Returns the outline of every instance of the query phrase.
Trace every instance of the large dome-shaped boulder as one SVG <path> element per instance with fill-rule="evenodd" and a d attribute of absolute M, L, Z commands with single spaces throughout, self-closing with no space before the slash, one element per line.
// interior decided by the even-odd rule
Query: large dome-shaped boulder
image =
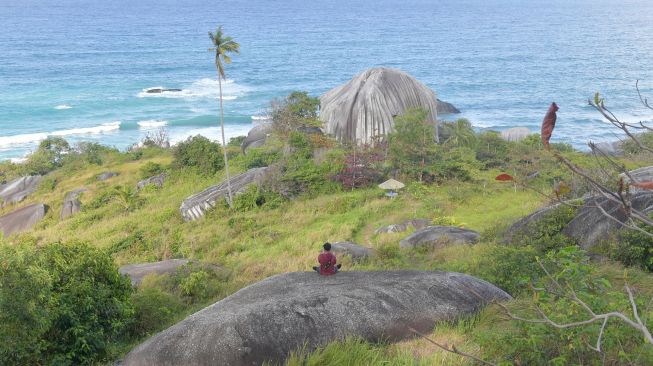
<path fill-rule="evenodd" d="M 320 118 L 324 123 L 324 129 L 327 134 L 333 135 L 340 141 L 362 144 L 372 143 L 377 136 L 385 136 L 393 130 L 394 123 L 393 118 L 411 108 L 422 108 L 429 111 L 428 119 L 437 126 L 437 98 L 433 91 L 413 77 L 399 70 L 386 68 L 372 68 L 361 73 L 345 84 L 328 91 L 320 97 Z"/>
<path fill-rule="evenodd" d="M 131 351 L 123 361 L 122 366 L 145 365 L 260 365 L 267 361 L 276 364 L 282 362 L 290 352 L 306 347 L 309 351 L 335 340 L 342 340 L 349 336 L 375 341 L 384 340 L 395 341 L 412 336 L 409 326 L 428 333 L 438 321 L 448 321 L 475 312 L 491 301 L 511 299 L 508 294 L 488 282 L 460 273 L 417 271 L 386 271 L 358 272 L 339 272 L 332 276 L 320 276 L 315 273 L 299 272 L 277 275 L 245 288 L 226 298 L 194 314 L 177 324 L 151 338 Z"/>

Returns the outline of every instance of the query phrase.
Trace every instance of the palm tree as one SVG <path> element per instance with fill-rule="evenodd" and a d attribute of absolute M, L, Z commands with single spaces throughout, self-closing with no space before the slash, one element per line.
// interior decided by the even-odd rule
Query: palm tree
<path fill-rule="evenodd" d="M 228 193 L 228 203 L 231 208 L 233 204 L 233 199 L 230 181 L 229 167 L 227 153 L 227 147 L 225 139 L 224 128 L 223 101 L 221 80 L 226 78 L 222 61 L 227 64 L 231 63 L 231 57 L 227 54 L 234 52 L 238 54 L 240 45 L 232 39 L 232 37 L 225 36 L 222 31 L 222 26 L 219 26 L 215 33 L 209 32 L 208 34 L 214 46 L 209 50 L 215 52 L 215 63 L 218 73 L 220 105 L 220 117 L 222 141 L 226 173 Z"/>

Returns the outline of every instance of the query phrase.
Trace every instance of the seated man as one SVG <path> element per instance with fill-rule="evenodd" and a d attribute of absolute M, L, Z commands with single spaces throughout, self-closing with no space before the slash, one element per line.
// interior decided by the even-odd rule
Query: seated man
<path fill-rule="evenodd" d="M 336 257 L 331 251 L 331 244 L 327 242 L 323 246 L 324 250 L 318 257 L 319 266 L 320 267 L 316 266 L 312 268 L 321 275 L 332 275 L 338 272 L 341 267 L 341 264 L 336 264 Z"/>

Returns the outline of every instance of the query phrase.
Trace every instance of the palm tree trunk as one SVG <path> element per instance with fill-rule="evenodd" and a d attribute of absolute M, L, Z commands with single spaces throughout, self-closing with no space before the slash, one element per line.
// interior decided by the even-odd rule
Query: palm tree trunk
<path fill-rule="evenodd" d="M 230 176 L 228 159 L 227 154 L 227 147 L 225 139 L 224 126 L 223 103 L 222 89 L 221 82 L 221 76 L 218 72 L 219 87 L 220 107 L 220 113 L 221 131 L 223 150 L 225 166 L 226 177 L 227 181 L 228 197 L 228 203 L 230 208 L 234 207 L 233 206 L 233 200 L 231 187 L 230 180 Z"/>

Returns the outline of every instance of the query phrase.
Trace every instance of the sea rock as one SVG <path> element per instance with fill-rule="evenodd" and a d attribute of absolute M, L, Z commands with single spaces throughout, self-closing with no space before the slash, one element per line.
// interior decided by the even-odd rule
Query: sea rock
<path fill-rule="evenodd" d="M 433 91 L 413 77 L 399 70 L 386 68 L 372 68 L 361 73 L 342 86 L 337 87 L 327 92 L 320 97 L 320 118 L 324 123 L 324 129 L 327 134 L 334 135 L 337 140 L 344 142 L 354 142 L 358 144 L 369 144 L 393 131 L 394 117 L 402 114 L 410 108 L 422 108 L 428 111 L 427 120 L 437 126 L 437 98 Z"/>
<path fill-rule="evenodd" d="M 111 178 L 119 175 L 119 173 L 113 172 L 103 172 L 105 173 L 101 173 L 97 178 L 98 181 L 103 181 L 107 180 Z"/>
<path fill-rule="evenodd" d="M 375 232 L 375 234 L 386 233 L 391 233 L 402 232 L 406 231 L 410 226 L 417 230 L 425 228 L 431 224 L 431 219 L 411 219 L 399 224 L 393 224 L 386 226 L 378 228 Z"/>
<path fill-rule="evenodd" d="M 271 277 L 250 286 L 188 317 L 179 323 L 154 336 L 131 351 L 123 360 L 123 366 L 148 365 L 228 365 L 233 366 L 260 365 L 265 362 L 280 363 L 292 352 L 304 347 L 308 352 L 335 340 L 341 340 L 349 336 L 358 337 L 370 341 L 395 341 L 414 336 L 408 327 L 429 333 L 438 321 L 450 321 L 464 315 L 472 314 L 493 300 L 507 300 L 511 297 L 500 289 L 485 281 L 464 274 L 443 272 L 415 271 L 385 271 L 359 272 L 339 272 L 333 276 L 322 276 L 308 272 L 285 273 Z"/>
<path fill-rule="evenodd" d="M 205 212 L 215 206 L 219 200 L 228 198 L 227 182 L 224 181 L 218 185 L 212 186 L 201 192 L 191 196 L 182 202 L 180 209 L 181 214 L 185 221 L 189 221 L 196 220 L 204 216 Z M 254 168 L 231 178 L 232 195 L 236 195 L 244 192 L 250 184 L 260 184 L 266 176 L 267 167 Z"/>
<path fill-rule="evenodd" d="M 522 140 L 532 134 L 529 128 L 523 127 L 514 127 L 503 131 L 502 130 L 500 134 L 501 138 L 507 141 L 512 141 L 514 142 Z"/>
<path fill-rule="evenodd" d="M 15 179 L 5 184 L 0 185 L 0 207 L 3 207 L 8 204 L 12 204 L 20 202 L 26 198 L 30 194 L 36 190 L 43 176 L 35 175 L 37 176 L 26 176 Z"/>
<path fill-rule="evenodd" d="M 421 229 L 400 241 L 400 248 L 415 248 L 424 246 L 439 247 L 449 244 L 471 244 L 477 242 L 480 236 L 478 232 L 471 230 L 457 227 L 445 226 L 428 226 L 427 228 Z"/>
<path fill-rule="evenodd" d="M 462 112 L 450 103 L 437 99 L 437 114 L 458 114 Z"/>
<path fill-rule="evenodd" d="M 79 199 L 79 195 L 88 190 L 85 188 L 81 188 L 68 193 L 65 197 L 60 215 L 60 219 L 64 219 L 80 211 L 81 209 L 81 202 Z"/>
<path fill-rule="evenodd" d="M 624 154 L 623 145 L 623 141 L 613 141 L 611 142 L 605 142 L 595 143 L 595 147 L 604 153 L 608 155 L 615 156 L 621 156 Z"/>
<path fill-rule="evenodd" d="M 267 138 L 270 134 L 272 132 L 273 128 L 271 123 L 264 123 L 254 127 L 249 131 L 247 136 L 241 144 L 241 148 L 244 153 L 250 148 L 260 147 L 260 146 L 264 145 Z"/>
<path fill-rule="evenodd" d="M 173 88 L 150 88 L 145 90 L 145 92 L 149 94 L 159 94 L 165 92 L 181 92 L 182 90 L 183 89 Z"/>
<path fill-rule="evenodd" d="M 47 206 L 43 204 L 32 204 L 9 213 L 1 217 L 0 218 L 0 230 L 4 235 L 6 237 L 13 234 L 29 230 L 36 224 L 43 219 L 47 211 Z"/>
<path fill-rule="evenodd" d="M 188 259 L 171 259 L 157 262 L 134 264 L 126 265 L 119 268 L 119 273 L 130 276 L 132 286 L 138 286 L 146 275 L 154 273 L 159 275 L 163 274 L 174 273 L 180 267 L 188 264 L 191 261 Z"/>
<path fill-rule="evenodd" d="M 615 219 L 623 223 L 627 219 L 621 204 L 611 201 L 603 197 L 593 197 L 585 200 L 583 206 L 578 209 L 575 216 L 566 226 L 561 232 L 576 239 L 581 247 L 588 250 L 601 241 L 608 239 L 612 236 L 616 235 L 624 227 L 614 220 L 605 216 L 597 206 L 599 206 Z M 653 193 L 649 192 L 640 192 L 632 195 L 631 202 L 633 209 L 646 213 L 653 211 Z"/>
<path fill-rule="evenodd" d="M 161 174 L 142 180 L 137 183 L 137 190 L 140 190 L 139 191 L 149 184 L 154 185 L 159 188 L 162 187 L 167 177 L 167 173 L 161 173 Z"/>
<path fill-rule="evenodd" d="M 350 256 L 354 262 L 373 256 L 376 253 L 373 249 L 361 246 L 361 245 L 351 242 L 346 241 L 344 242 L 340 242 L 332 243 L 332 251 L 337 254 Z"/>

